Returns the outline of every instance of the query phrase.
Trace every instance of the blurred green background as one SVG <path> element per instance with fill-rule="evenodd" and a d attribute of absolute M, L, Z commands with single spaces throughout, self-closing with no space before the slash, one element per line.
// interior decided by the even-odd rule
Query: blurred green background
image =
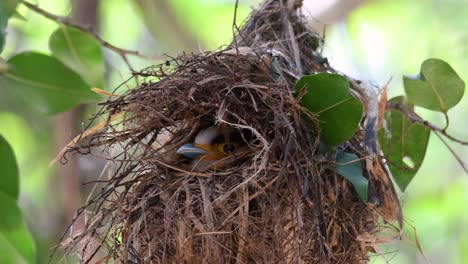
<path fill-rule="evenodd" d="M 310 17 L 312 27 L 326 36 L 323 52 L 333 67 L 356 78 L 382 86 L 391 78 L 390 96 L 402 94 L 402 74 L 418 74 L 420 65 L 426 58 L 435 57 L 447 61 L 464 80 L 468 80 L 468 0 L 374 1 L 334 1 L 304 0 L 305 7 L 304 14 Z M 0 86 L 0 132 L 12 145 L 20 167 L 21 181 L 20 205 L 38 246 L 38 263 L 46 263 L 51 249 L 57 242 L 77 208 L 86 199 L 86 190 L 80 185 L 98 173 L 102 165 L 84 158 L 73 159 L 67 165 L 48 168 L 48 164 L 55 154 L 82 129 L 95 109 L 92 105 L 78 107 L 69 112 L 50 117 L 32 110 L 27 106 L 4 93 Z M 92 25 L 105 40 L 121 48 L 138 51 L 153 60 L 129 57 L 133 68 L 137 69 L 158 63 L 162 54 L 175 55 L 184 51 L 193 52 L 209 50 L 228 44 L 232 34 L 232 24 L 235 0 L 77 0 L 73 1 L 55 0 L 36 0 L 40 7 L 54 14 L 68 16 L 72 14 L 80 23 Z M 468 211 L 464 208 L 468 202 L 468 178 L 449 151 L 437 137 L 431 136 L 428 151 L 423 165 L 415 179 L 402 196 L 406 223 L 404 239 L 382 248 L 383 257 L 375 257 L 373 263 L 426 263 L 416 245 L 416 234 L 425 255 L 431 263 L 468 263 Z M 24 19 L 11 18 L 7 30 L 7 43 L 0 57 L 6 59 L 20 52 L 30 50 L 50 53 L 48 41 L 51 34 L 59 25 L 20 5 L 18 11 Z M 103 49 L 106 66 L 105 85 L 101 89 L 112 90 L 130 76 L 128 67 L 116 54 Z M 449 113 L 451 124 L 447 132 L 461 139 L 468 140 L 468 95 Z M 260 1 L 239 1 L 238 24 L 246 18 L 251 8 L 257 6 Z M 417 109 L 425 119 L 443 126 L 443 114 Z M 450 143 L 464 161 L 468 161 L 468 148 Z"/>

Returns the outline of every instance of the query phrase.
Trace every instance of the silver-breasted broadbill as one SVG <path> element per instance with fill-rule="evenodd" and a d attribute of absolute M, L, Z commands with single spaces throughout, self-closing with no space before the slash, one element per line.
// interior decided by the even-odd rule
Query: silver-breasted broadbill
<path fill-rule="evenodd" d="M 209 169 L 220 169 L 225 168 L 231 165 L 235 162 L 247 156 L 252 151 L 246 142 L 249 140 L 246 134 L 238 130 L 230 128 L 221 128 L 216 126 L 212 126 L 205 129 L 202 129 L 196 136 L 193 143 L 189 143 L 182 146 L 177 149 L 177 153 L 193 160 L 191 164 L 193 171 L 203 171 Z"/>

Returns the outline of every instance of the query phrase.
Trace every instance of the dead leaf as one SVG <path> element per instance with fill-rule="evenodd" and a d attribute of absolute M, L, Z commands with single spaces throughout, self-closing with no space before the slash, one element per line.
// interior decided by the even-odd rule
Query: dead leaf
<path fill-rule="evenodd" d="M 381 128 L 383 124 L 385 111 L 386 111 L 386 108 L 388 96 L 387 97 L 389 85 L 392 80 L 392 77 L 391 77 L 384 86 L 381 93 L 379 102 L 378 119 L 377 129 Z"/>

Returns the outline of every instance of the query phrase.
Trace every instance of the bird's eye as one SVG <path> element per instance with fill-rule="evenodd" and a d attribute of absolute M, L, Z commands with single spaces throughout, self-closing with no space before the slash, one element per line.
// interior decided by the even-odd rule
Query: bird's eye
<path fill-rule="evenodd" d="M 234 144 L 227 143 L 229 144 L 224 144 L 223 149 L 224 152 L 226 153 L 230 153 L 234 151 L 235 149 L 235 148 Z"/>

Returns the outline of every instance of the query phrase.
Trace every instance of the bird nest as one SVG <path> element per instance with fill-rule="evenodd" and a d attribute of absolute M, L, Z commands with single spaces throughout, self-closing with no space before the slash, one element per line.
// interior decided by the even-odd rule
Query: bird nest
<path fill-rule="evenodd" d="M 331 155 L 319 150 L 319 126 L 314 116 L 300 105 L 300 96 L 294 93 L 294 86 L 300 76 L 306 73 L 332 71 L 316 50 L 321 39 L 307 28 L 297 10 L 297 3 L 288 6 L 281 1 L 269 1 L 252 14 L 232 45 L 220 51 L 180 56 L 134 74 L 145 82 L 119 96 L 110 96 L 94 119 L 106 119 L 101 124 L 84 132 L 80 142 L 67 150 L 109 159 L 109 164 L 96 183 L 97 192 L 77 214 L 77 219 L 85 219 L 83 228 L 77 232 L 72 224 L 70 235 L 63 242 L 68 253 L 76 253 L 82 263 L 111 261 L 121 263 L 366 263 L 374 241 L 373 237 L 380 229 L 379 216 L 374 205 L 363 202 L 350 183 L 335 172 L 336 163 Z M 210 166 L 195 169 L 193 161 L 176 152 L 181 146 L 194 141 L 198 133 L 214 126 L 221 131 L 237 131 L 248 150 L 241 155 L 231 154 L 231 159 L 220 166 Z M 354 150 L 362 148 L 362 136 L 358 133 L 340 148 Z"/>

